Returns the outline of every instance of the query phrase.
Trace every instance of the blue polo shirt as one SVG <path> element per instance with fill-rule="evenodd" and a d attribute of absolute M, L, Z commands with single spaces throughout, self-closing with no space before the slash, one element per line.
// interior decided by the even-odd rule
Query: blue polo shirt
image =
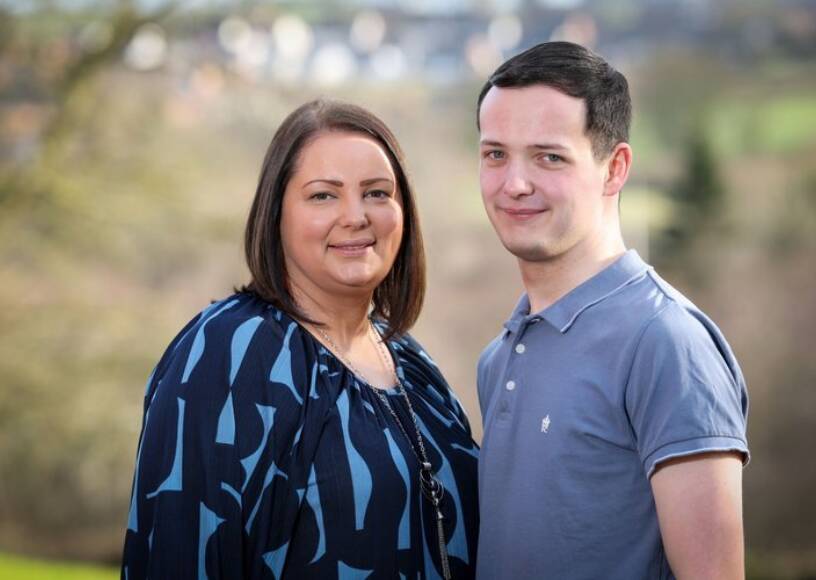
<path fill-rule="evenodd" d="M 728 344 L 714 323 L 631 251 L 541 312 L 530 314 L 529 299 L 523 296 L 501 334 L 483 351 L 478 368 L 478 387 L 485 434 L 479 461 L 480 519 L 477 579 L 638 579 L 673 578 L 662 545 L 649 477 L 662 460 L 712 451 L 738 451 L 749 459 L 745 434 L 748 403 L 743 376 Z"/>

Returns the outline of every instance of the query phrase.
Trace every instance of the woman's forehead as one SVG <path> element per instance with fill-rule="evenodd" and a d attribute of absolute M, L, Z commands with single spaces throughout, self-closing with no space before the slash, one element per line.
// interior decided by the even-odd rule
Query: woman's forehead
<path fill-rule="evenodd" d="M 372 137 L 361 133 L 332 131 L 322 132 L 311 139 L 302 147 L 294 168 L 293 177 L 302 179 L 316 173 L 327 179 L 338 179 L 344 181 L 350 179 L 369 180 L 376 177 L 383 177 L 395 182 L 395 173 L 390 159 L 382 145 Z"/>

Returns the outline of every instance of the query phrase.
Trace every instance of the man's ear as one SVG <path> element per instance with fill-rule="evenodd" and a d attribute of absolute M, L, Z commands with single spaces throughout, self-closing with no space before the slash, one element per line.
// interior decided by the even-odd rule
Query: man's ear
<path fill-rule="evenodd" d="M 604 195 L 610 196 L 618 194 L 622 189 L 627 179 L 632 163 L 632 149 L 628 143 L 622 142 L 615 146 L 607 161 L 607 172 L 604 190 Z"/>

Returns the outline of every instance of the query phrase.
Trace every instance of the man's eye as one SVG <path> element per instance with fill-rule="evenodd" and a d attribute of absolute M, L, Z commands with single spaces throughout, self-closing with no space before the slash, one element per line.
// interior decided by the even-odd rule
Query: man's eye
<path fill-rule="evenodd" d="M 555 163 L 563 161 L 563 158 L 559 155 L 550 153 L 550 154 L 545 155 L 546 162 L 547 161 L 553 163 Z"/>
<path fill-rule="evenodd" d="M 490 150 L 485 153 L 485 157 L 492 160 L 499 160 L 504 159 L 505 155 L 504 151 L 496 150 Z"/>

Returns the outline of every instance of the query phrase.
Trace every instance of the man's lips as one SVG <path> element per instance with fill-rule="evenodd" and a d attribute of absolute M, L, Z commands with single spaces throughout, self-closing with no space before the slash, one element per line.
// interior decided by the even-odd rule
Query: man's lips
<path fill-rule="evenodd" d="M 521 220 L 528 219 L 541 214 L 550 210 L 545 208 L 499 207 L 499 211 L 505 213 L 512 218 Z"/>

